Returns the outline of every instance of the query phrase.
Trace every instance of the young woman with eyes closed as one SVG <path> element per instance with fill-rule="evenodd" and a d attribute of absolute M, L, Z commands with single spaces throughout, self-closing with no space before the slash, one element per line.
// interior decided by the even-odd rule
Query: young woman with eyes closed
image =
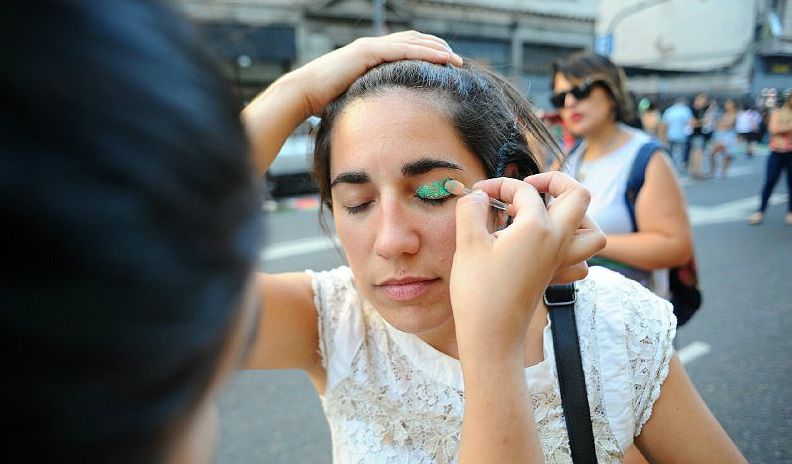
<path fill-rule="evenodd" d="M 128 0 L 87 0 L 76 2 L 6 2 L 0 16 L 0 47 L 8 65 L 0 71 L 7 111 L 2 114 L 2 216 L 15 226 L 4 235 L 6 246 L 19 252 L 4 257 L 9 270 L 2 281 L 3 307 L 0 325 L 8 375 L 4 380 L 3 417 L 12 422 L 4 452 L 11 462 L 152 463 L 198 464 L 211 462 L 217 427 L 216 397 L 224 383 L 239 366 L 256 331 L 261 305 L 254 269 L 260 246 L 260 212 L 247 140 L 233 95 L 219 72 L 199 46 L 195 32 L 165 3 Z M 503 352 L 476 354 L 472 371 L 483 377 L 472 385 L 470 427 L 494 428 L 503 415 L 492 415 L 485 407 L 488 393 L 519 395 L 524 390 Z M 364 69 L 386 58 L 452 59 L 436 42 L 411 35 L 360 43 L 337 53 L 336 72 L 358 62 Z M 487 204 L 471 196 L 461 214 L 472 227 L 459 229 L 469 240 L 468 251 L 458 256 L 478 261 L 481 254 L 503 263 L 502 256 L 524 248 L 513 232 L 504 231 L 495 245 L 484 227 Z M 527 462 L 536 456 L 535 428 L 525 409 L 508 423 L 514 428 L 501 435 L 519 443 L 506 449 Z M 489 184 L 490 192 L 514 201 L 515 225 L 539 207 L 521 182 Z M 498 267 L 486 264 L 480 269 L 508 289 L 507 298 L 529 296 L 516 291 L 540 283 L 509 280 Z M 504 451 L 476 438 L 476 434 L 464 444 L 477 462 L 496 462 Z M 489 322 L 500 328 L 506 316 L 514 326 L 531 314 L 511 300 Z M 545 223 L 550 251 L 559 249 L 561 239 L 573 233 Z M 276 299 L 289 299 L 289 288 L 277 288 L 268 303 L 277 312 Z M 463 340 L 476 341 L 494 328 L 481 325 Z M 580 252 L 577 262 L 595 250 L 601 237 L 594 231 L 591 251 Z M 292 360 L 295 352 L 284 348 L 281 362 L 306 365 Z M 490 348 L 512 347 L 509 333 Z M 277 328 L 294 336 L 287 323 Z M 569 279 L 586 271 L 579 265 Z M 157 73 L 140 73 L 141 65 Z M 161 91 L 179 87 L 179 93 Z"/>
<path fill-rule="evenodd" d="M 555 150 L 551 139 L 522 96 L 503 78 L 476 65 L 450 60 L 455 66 L 409 61 L 383 53 L 385 64 L 372 68 L 365 50 L 399 39 L 446 51 L 446 44 L 433 37 L 412 32 L 356 42 L 287 75 L 254 100 L 242 114 L 261 170 L 266 168 L 291 130 L 308 115 L 321 113 L 313 164 L 324 206 L 331 209 L 336 231 L 350 265 L 329 271 L 259 276 L 265 310 L 248 368 L 299 368 L 306 371 L 320 394 L 333 439 L 333 462 L 569 462 L 570 457 L 554 366 L 547 311 L 540 299 L 548 281 L 578 281 L 578 317 L 599 462 L 618 462 L 635 435 L 646 438 L 646 449 L 658 462 L 686 457 L 734 462 L 740 457 L 694 392 L 671 347 L 676 322 L 667 303 L 615 273 L 600 269 L 588 276 L 579 262 L 603 247 L 598 228 L 584 216 L 589 194 L 569 177 L 559 173 L 540 173 L 533 153 Z M 476 193 L 460 197 L 437 194 L 436 188 L 450 178 L 509 203 L 513 222 L 503 229 L 505 218 L 489 206 L 486 196 Z M 724 445 L 720 449 L 699 448 L 688 436 Z M 539 193 L 555 197 L 547 209 Z M 690 412 L 683 415 L 672 413 L 678 407 Z"/>

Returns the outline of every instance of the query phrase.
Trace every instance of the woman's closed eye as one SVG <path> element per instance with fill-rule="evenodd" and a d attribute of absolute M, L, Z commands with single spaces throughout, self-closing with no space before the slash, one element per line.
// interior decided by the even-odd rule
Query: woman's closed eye
<path fill-rule="evenodd" d="M 363 202 L 350 206 L 344 206 L 345 210 L 350 214 L 359 214 L 365 211 L 371 204 L 374 200 L 371 200 Z"/>
<path fill-rule="evenodd" d="M 425 184 L 418 187 L 415 192 L 415 197 L 427 204 L 435 206 L 442 205 L 452 195 L 445 187 L 445 182 L 450 179 L 441 179 Z"/>
<path fill-rule="evenodd" d="M 447 201 L 450 196 L 451 195 L 441 198 L 424 198 L 416 195 L 416 199 L 417 198 L 424 203 L 434 206 L 439 206 L 443 204 Z"/>

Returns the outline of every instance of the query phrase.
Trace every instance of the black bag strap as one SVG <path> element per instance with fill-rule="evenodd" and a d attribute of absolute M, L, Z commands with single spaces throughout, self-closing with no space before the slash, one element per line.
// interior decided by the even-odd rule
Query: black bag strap
<path fill-rule="evenodd" d="M 659 150 L 665 152 L 664 147 L 657 141 L 652 139 L 641 146 L 631 166 L 628 177 L 625 193 L 625 201 L 634 231 L 638 231 L 635 210 L 635 205 L 638 194 L 644 183 L 646 168 L 653 154 Z"/>
<path fill-rule="evenodd" d="M 549 311 L 554 347 L 556 365 L 559 381 L 560 392 L 573 463 L 578 464 L 597 463 L 595 446 L 584 374 L 574 311 L 576 297 L 574 284 L 550 285 L 544 293 L 544 301 Z"/>

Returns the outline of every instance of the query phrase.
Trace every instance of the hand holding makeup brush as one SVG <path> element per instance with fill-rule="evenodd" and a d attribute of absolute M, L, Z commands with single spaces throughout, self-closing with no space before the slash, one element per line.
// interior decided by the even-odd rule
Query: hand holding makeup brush
<path fill-rule="evenodd" d="M 498 339 L 499 343 L 486 349 L 521 350 L 526 329 L 534 308 L 540 303 L 545 287 L 553 281 L 569 281 L 583 278 L 588 273 L 584 261 L 604 247 L 605 237 L 596 225 L 585 215 L 590 199 L 588 191 L 570 177 L 558 172 L 550 172 L 528 177 L 525 181 L 503 178 L 480 181 L 472 187 L 481 191 L 461 197 L 457 202 L 456 247 L 451 275 L 451 297 L 461 354 L 468 338 L 474 346 L 482 339 Z M 490 209 L 488 196 L 509 203 L 509 213 L 514 219 L 511 226 L 493 233 L 487 227 Z M 546 193 L 554 197 L 552 205 L 547 209 L 539 193 Z"/>
<path fill-rule="evenodd" d="M 604 247 L 605 238 L 595 225 L 584 216 L 590 200 L 589 192 L 570 177 L 557 172 L 529 176 L 525 181 L 508 178 L 489 179 L 475 183 L 472 192 L 459 198 L 456 207 L 456 246 L 450 278 L 450 295 L 454 317 L 458 351 L 465 383 L 465 413 L 459 462 L 481 462 L 480 456 L 492 457 L 503 451 L 501 462 L 543 462 L 530 402 L 524 400 L 529 396 L 524 373 L 526 335 L 530 322 L 546 287 L 556 275 L 576 279 L 586 276 L 586 268 L 576 264 Z M 493 233 L 489 229 L 492 198 L 504 201 L 513 220 L 512 225 Z M 504 447 L 482 438 L 494 431 L 498 431 L 500 440 L 515 445 Z M 552 208 L 546 208 L 539 193 L 547 193 L 555 197 Z M 589 232 L 579 232 L 581 226 Z"/>

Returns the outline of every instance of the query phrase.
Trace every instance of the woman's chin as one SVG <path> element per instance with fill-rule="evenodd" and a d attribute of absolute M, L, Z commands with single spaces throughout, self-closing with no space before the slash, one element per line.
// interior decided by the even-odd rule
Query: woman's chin
<path fill-rule="evenodd" d="M 434 332 L 450 322 L 452 318 L 452 314 L 450 308 L 446 311 L 425 306 L 411 305 L 405 305 L 379 310 L 380 315 L 393 327 L 402 332 L 418 335 Z"/>

